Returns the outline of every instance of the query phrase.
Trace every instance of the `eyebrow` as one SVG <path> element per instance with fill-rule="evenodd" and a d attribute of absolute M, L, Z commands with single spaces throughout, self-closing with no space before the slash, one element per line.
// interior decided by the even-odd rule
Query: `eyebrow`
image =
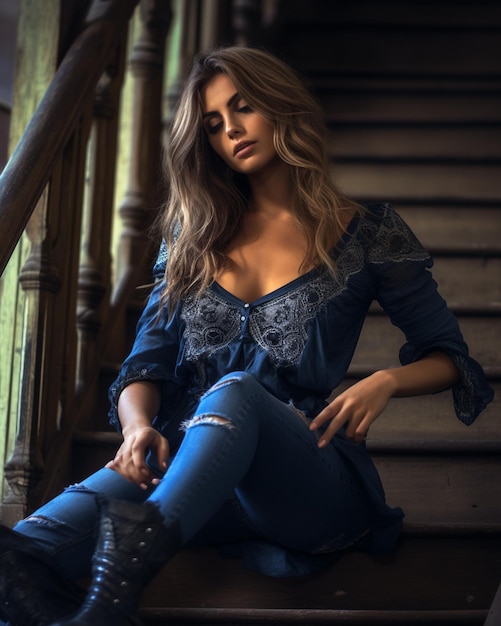
<path fill-rule="evenodd" d="M 240 98 L 240 94 L 237 92 L 233 94 L 227 102 L 226 105 L 228 108 L 232 106 L 235 101 L 239 98 Z M 211 111 L 207 112 L 202 115 L 202 119 L 206 119 L 207 118 L 215 115 L 219 115 L 221 114 L 217 111 Z"/>

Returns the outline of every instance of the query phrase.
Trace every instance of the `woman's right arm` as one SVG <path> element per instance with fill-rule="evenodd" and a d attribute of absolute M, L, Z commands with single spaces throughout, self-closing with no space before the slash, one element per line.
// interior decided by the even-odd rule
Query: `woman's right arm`
<path fill-rule="evenodd" d="M 157 384 L 149 381 L 137 381 L 126 386 L 121 392 L 118 402 L 118 414 L 122 430 L 123 442 L 113 459 L 105 466 L 116 471 L 125 478 L 138 484 L 143 490 L 159 482 L 158 477 L 153 474 L 146 464 L 146 455 L 148 450 L 154 451 L 157 457 L 160 468 L 166 469 L 169 452 L 169 445 L 167 440 L 156 430 L 152 426 L 152 421 L 159 411 L 161 400 L 161 393 Z"/>

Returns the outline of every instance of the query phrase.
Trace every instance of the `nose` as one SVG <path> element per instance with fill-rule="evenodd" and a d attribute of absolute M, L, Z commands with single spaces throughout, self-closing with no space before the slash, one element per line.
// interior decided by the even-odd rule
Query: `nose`
<path fill-rule="evenodd" d="M 242 133 L 242 129 L 240 125 L 236 122 L 232 115 L 227 117 L 225 126 L 226 128 L 226 133 L 229 138 L 233 139 L 238 136 Z"/>

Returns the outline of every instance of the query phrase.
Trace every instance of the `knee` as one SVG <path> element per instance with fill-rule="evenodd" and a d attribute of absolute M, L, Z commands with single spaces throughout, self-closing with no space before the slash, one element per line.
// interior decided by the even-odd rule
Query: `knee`
<path fill-rule="evenodd" d="M 212 399 L 222 397 L 226 403 L 231 403 L 232 399 L 236 402 L 240 399 L 242 400 L 252 398 L 259 389 L 259 384 L 252 375 L 244 371 L 234 371 L 222 377 L 208 389 L 202 397 L 201 402 L 207 399 Z"/>
<path fill-rule="evenodd" d="M 252 398 L 252 389 L 259 384 L 252 375 L 242 371 L 235 371 L 224 376 L 208 389 L 201 398 L 194 416 L 183 424 L 183 430 L 187 430 L 193 426 L 201 424 L 208 424 L 224 426 L 233 428 L 238 420 L 237 416 L 242 414 L 241 410 Z"/>
<path fill-rule="evenodd" d="M 252 387 L 258 384 L 254 376 L 244 371 L 235 371 L 227 374 L 222 377 L 208 389 L 205 395 L 208 395 L 221 389 L 224 389 L 230 386 L 234 386 L 239 389 L 253 388 Z"/>

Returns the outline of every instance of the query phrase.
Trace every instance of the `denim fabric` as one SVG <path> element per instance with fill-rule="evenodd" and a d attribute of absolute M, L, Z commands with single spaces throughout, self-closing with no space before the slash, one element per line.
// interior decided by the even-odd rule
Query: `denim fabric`
<path fill-rule="evenodd" d="M 319 449 L 317 445 L 318 434 L 308 430 L 307 420 L 295 408 L 276 399 L 249 374 L 237 372 L 225 376 L 202 397 L 194 416 L 184 426 L 186 432 L 180 447 L 158 487 L 145 492 L 106 467 L 78 485 L 74 485 L 16 526 L 16 530 L 32 537 L 51 553 L 54 560 L 66 575 L 75 578 L 87 575 L 96 536 L 98 513 L 96 494 L 138 502 L 147 498 L 158 503 L 167 523 L 175 519 L 180 523 L 185 543 L 209 544 L 259 539 L 268 544 L 279 544 L 294 551 L 312 554 L 341 549 L 351 545 L 366 532 L 370 524 L 366 494 L 334 446 Z M 267 573 L 280 575 L 292 573 L 274 565 L 272 556 L 268 556 Z"/>

